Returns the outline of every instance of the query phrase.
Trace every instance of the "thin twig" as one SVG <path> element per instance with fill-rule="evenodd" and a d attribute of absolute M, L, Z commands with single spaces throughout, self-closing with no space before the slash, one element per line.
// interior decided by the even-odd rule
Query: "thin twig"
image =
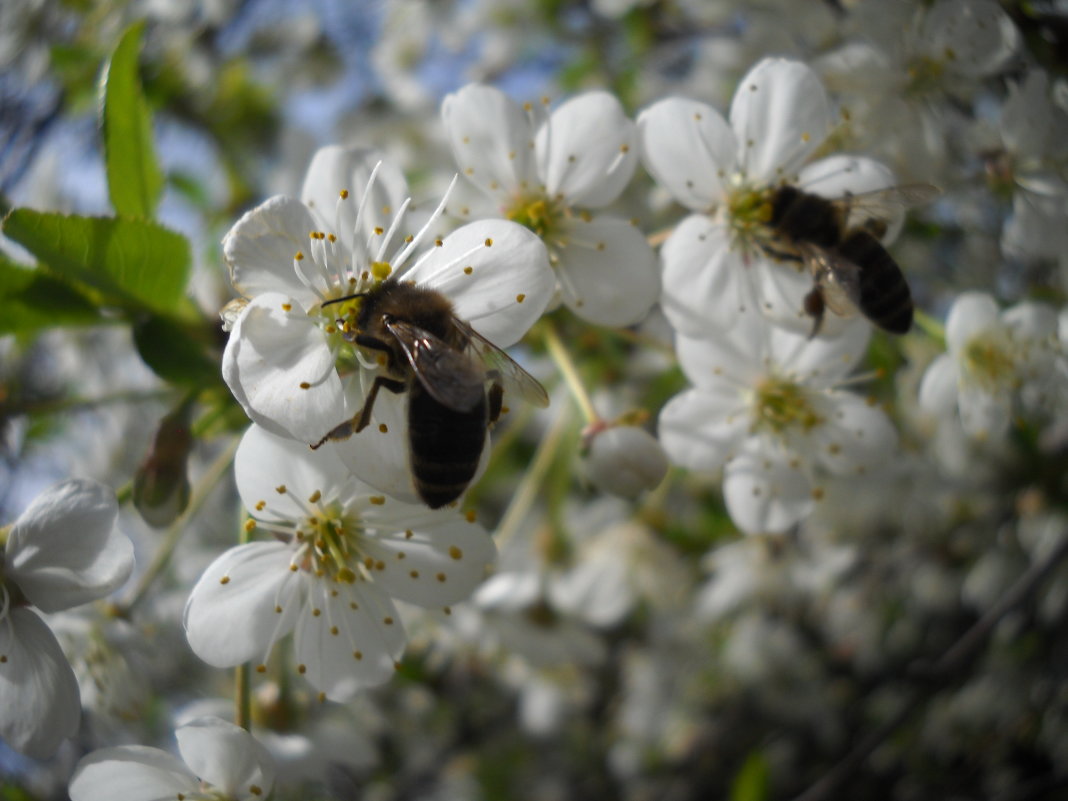
<path fill-rule="evenodd" d="M 837 797 L 842 786 L 860 767 L 874 751 L 908 720 L 912 713 L 956 675 L 978 654 L 997 625 L 1005 616 L 1029 598 L 1054 569 L 1068 556 L 1068 535 L 1043 560 L 1032 565 L 997 602 L 972 626 L 932 665 L 915 671 L 928 683 L 921 689 L 917 689 L 895 714 L 866 736 L 826 774 L 801 794 L 795 797 L 794 801 L 819 801 Z"/>

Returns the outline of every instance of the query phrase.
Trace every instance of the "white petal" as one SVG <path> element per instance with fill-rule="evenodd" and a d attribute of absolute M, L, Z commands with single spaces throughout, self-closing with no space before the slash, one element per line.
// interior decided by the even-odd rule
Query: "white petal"
<path fill-rule="evenodd" d="M 760 314 L 748 313 L 740 316 L 735 326 L 714 337 L 689 337 L 681 335 L 676 338 L 676 348 L 680 364 L 687 377 L 698 387 L 718 392 L 729 389 L 739 393 L 756 382 L 764 375 L 771 327 Z"/>
<path fill-rule="evenodd" d="M 738 160 L 748 179 L 757 183 L 772 184 L 794 175 L 822 142 L 833 124 L 833 117 L 827 95 L 817 75 L 803 63 L 779 58 L 766 58 L 756 65 L 741 81 L 732 101 L 729 117 L 739 148 Z"/>
<path fill-rule="evenodd" d="M 193 796 L 200 789 L 197 777 L 177 758 L 159 749 L 136 744 L 96 750 L 80 760 L 70 781 L 69 794 L 72 801 L 168 801 L 185 796 Z"/>
<path fill-rule="evenodd" d="M 293 297 L 305 308 L 317 301 L 315 294 L 300 282 L 292 264 L 296 253 L 309 251 L 310 243 L 309 234 L 318 228 L 316 222 L 304 204 L 295 199 L 277 195 L 246 213 L 231 229 L 223 240 L 224 256 L 230 268 L 231 280 L 238 292 L 246 297 L 253 298 L 265 292 L 279 292 Z"/>
<path fill-rule="evenodd" d="M 810 338 L 807 332 L 802 334 L 774 326 L 769 332 L 769 349 L 772 360 L 795 379 L 814 386 L 827 387 L 836 384 L 850 373 L 866 354 L 872 328 L 867 322 L 860 318 L 854 318 L 841 327 L 839 335 Z"/>
<path fill-rule="evenodd" d="M 409 526 L 395 530 L 383 527 L 366 541 L 362 549 L 383 564 L 373 574 L 375 585 L 394 598 L 429 608 L 440 608 L 468 598 L 482 581 L 488 566 L 495 560 L 496 550 L 492 540 L 481 526 L 450 512 L 438 514 L 423 526 Z"/>
<path fill-rule="evenodd" d="M 896 177 L 889 168 L 880 162 L 867 157 L 836 155 L 818 161 L 806 166 L 801 172 L 798 179 L 798 188 L 832 199 L 871 192 L 894 186 Z M 886 204 L 879 208 L 880 214 L 879 219 L 887 224 L 887 232 L 880 239 L 885 243 L 892 242 L 896 237 L 904 221 L 904 209 Z M 870 215 L 852 212 L 846 224 L 852 226 L 859 225 Z"/>
<path fill-rule="evenodd" d="M 534 134 L 528 117 L 519 105 L 498 89 L 471 83 L 445 98 L 442 104 L 442 117 L 456 164 L 465 177 L 489 195 L 504 199 L 518 192 L 532 191 L 538 188 L 534 152 Z"/>
<path fill-rule="evenodd" d="M 347 498 L 351 491 L 347 485 L 355 482 L 347 477 L 348 471 L 334 451 L 324 448 L 313 451 L 303 442 L 279 437 L 254 424 L 245 433 L 235 455 L 234 465 L 235 481 L 243 503 L 248 510 L 256 509 L 254 516 L 261 520 L 296 520 L 304 516 L 308 498 L 318 490 L 326 502 L 342 500 L 342 494 Z M 282 495 L 276 491 L 279 486 L 285 486 L 288 491 Z M 257 506 L 261 501 L 266 504 L 262 512 Z M 365 487 L 366 494 L 371 494 L 370 489 Z"/>
<path fill-rule="evenodd" d="M 568 246 L 558 251 L 559 259 L 556 268 L 565 304 L 582 318 L 599 325 L 618 327 L 632 325 L 642 320 L 659 297 L 661 288 L 658 260 L 641 231 L 626 221 L 608 217 L 598 217 L 587 221 L 577 218 L 572 222 L 566 235 Z"/>
<path fill-rule="evenodd" d="M 729 234 L 725 226 L 703 215 L 690 215 L 679 224 L 661 249 L 663 269 L 661 307 L 675 330 L 688 336 L 709 337 L 735 325 L 742 311 L 753 306 L 753 289 L 742 258 L 730 249 Z"/>
<path fill-rule="evenodd" d="M 308 582 L 308 604 L 302 610 L 295 627 L 295 655 L 300 673 L 330 700 L 347 701 L 360 689 L 386 682 L 392 675 L 406 643 L 406 636 L 397 610 L 388 596 L 366 581 L 360 580 L 353 584 L 327 582 L 309 577 Z"/>
<path fill-rule="evenodd" d="M 960 294 L 949 311 L 945 328 L 947 345 L 950 353 L 957 354 L 965 347 L 972 338 L 986 330 L 1001 326 L 998 307 L 992 296 L 985 292 L 971 291 Z"/>
<path fill-rule="evenodd" d="M 198 657 L 215 667 L 231 667 L 253 660 L 265 660 L 273 643 L 291 631 L 300 604 L 298 574 L 290 569 L 292 546 L 279 542 L 254 542 L 232 548 L 222 554 L 206 569 L 191 592 L 185 608 L 183 622 L 189 644 Z"/>
<path fill-rule="evenodd" d="M 735 454 L 747 435 L 749 420 L 747 411 L 737 394 L 728 390 L 717 393 L 705 390 L 686 390 L 668 401 L 659 414 L 658 435 L 662 445 L 672 463 L 695 470 L 711 473 L 717 472 L 731 456 Z"/>
<path fill-rule="evenodd" d="M 649 173 L 681 204 L 694 211 L 707 211 L 722 202 L 723 192 L 722 176 L 733 170 L 737 144 L 733 132 L 720 114 L 709 105 L 695 101 L 672 97 L 660 101 L 641 113 L 637 120 L 642 161 Z"/>
<path fill-rule="evenodd" d="M 745 533 L 782 533 L 811 514 L 814 502 L 809 481 L 801 471 L 790 466 L 783 455 L 755 445 L 728 463 L 725 469 L 723 492 L 728 511 L 735 524 Z"/>
<path fill-rule="evenodd" d="M 897 432 L 883 410 L 865 399 L 849 393 L 827 393 L 817 405 L 817 413 L 824 417 L 824 423 L 815 427 L 813 447 L 821 464 L 832 472 L 840 475 L 851 474 L 856 475 L 869 472 L 893 459 L 897 448 Z"/>
<path fill-rule="evenodd" d="M 1003 66 L 1019 48 L 1020 36 L 1011 19 L 994 0 L 940 0 L 926 14 L 916 47 L 950 70 L 963 75 L 976 78 L 993 73 Z"/>
<path fill-rule="evenodd" d="M 224 354 L 224 378 L 252 420 L 277 433 L 283 432 L 306 443 L 314 443 L 344 418 L 345 407 L 334 358 L 323 332 L 288 296 L 269 293 L 255 298 L 240 316 L 231 333 L 231 340 L 240 342 Z"/>
<path fill-rule="evenodd" d="M 227 798 L 236 799 L 265 798 L 270 794 L 274 780 L 274 768 L 270 754 L 245 729 L 216 717 L 201 717 L 177 729 L 175 735 L 180 753 L 185 761 L 199 778 L 225 793 Z"/>
<path fill-rule="evenodd" d="M 133 547 L 128 537 L 114 527 L 118 511 L 114 492 L 109 487 L 89 479 L 72 479 L 54 486 L 40 494 L 14 524 L 6 547 L 7 573 L 37 607 L 47 612 L 62 610 L 104 597 L 122 585 L 129 576 L 134 566 Z"/>
<path fill-rule="evenodd" d="M 77 679 L 55 636 L 42 619 L 28 609 L 16 608 L 9 611 L 6 618 L 0 620 L 0 739 L 16 750 L 36 759 L 45 759 L 53 755 L 62 741 L 76 733 L 80 722 L 81 706 Z"/>
<path fill-rule="evenodd" d="M 958 402 L 962 426 L 969 435 L 981 439 L 998 438 L 1007 432 L 1012 422 L 1012 393 L 1006 388 L 993 393 L 980 388 L 966 384 L 959 387 Z"/>
<path fill-rule="evenodd" d="M 1049 304 L 1033 301 L 1023 301 L 1004 311 L 1001 316 L 1002 320 L 1018 339 L 1028 339 L 1036 341 L 1051 340 L 1057 336 L 1058 324 L 1057 311 Z"/>
<path fill-rule="evenodd" d="M 301 199 L 316 216 L 320 230 L 334 233 L 351 249 L 354 234 L 357 242 L 367 241 L 376 227 L 388 229 L 395 215 L 409 195 L 407 182 L 401 170 L 378 151 L 362 148 L 331 145 L 318 149 L 308 169 L 301 193 Z M 365 202 L 364 195 L 370 176 L 377 166 L 375 181 Z M 356 214 L 363 202 L 359 231 L 356 230 Z M 340 198 L 342 190 L 348 195 L 344 200 Z"/>
<path fill-rule="evenodd" d="M 928 413 L 941 415 L 956 412 L 958 400 L 958 386 L 960 375 L 958 363 L 948 354 L 944 353 L 935 358 L 925 372 L 919 388 L 918 399 L 920 407 Z"/>
<path fill-rule="evenodd" d="M 433 249 L 414 267 L 404 274 L 404 278 L 443 293 L 451 299 L 457 316 L 470 323 L 483 336 L 499 347 L 507 347 L 518 341 L 541 315 L 551 299 L 555 283 L 543 242 L 532 232 L 523 226 L 503 220 L 487 220 L 466 225 L 448 235 L 441 246 Z"/>
<path fill-rule="evenodd" d="M 550 198 L 561 197 L 570 205 L 597 208 L 607 205 L 618 197 L 632 177 L 638 160 L 636 127 L 613 94 L 602 91 L 592 91 L 572 98 L 553 111 L 549 119 L 539 130 L 536 139 L 540 175 Z"/>

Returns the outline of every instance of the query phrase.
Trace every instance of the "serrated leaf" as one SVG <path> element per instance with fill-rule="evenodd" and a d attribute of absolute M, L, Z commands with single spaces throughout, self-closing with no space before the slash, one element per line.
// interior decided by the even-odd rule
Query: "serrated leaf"
<path fill-rule="evenodd" d="M 151 116 L 144 98 L 138 71 L 138 61 L 144 22 L 140 21 L 130 26 L 124 33 L 105 68 L 101 80 L 101 119 L 108 186 L 112 204 L 118 214 L 130 217 L 153 218 L 164 185 L 164 178 L 159 166 L 153 142 Z"/>
<path fill-rule="evenodd" d="M 220 380 L 219 355 L 209 355 L 208 344 L 190 332 L 187 327 L 167 318 L 153 316 L 135 325 L 133 330 L 134 342 L 142 359 L 160 377 L 172 383 L 194 386 L 203 386 Z"/>
<path fill-rule="evenodd" d="M 90 300 L 66 283 L 37 269 L 22 267 L 0 257 L 0 305 L 3 309 L 0 319 L 0 333 L 24 333 L 52 327 L 89 325 L 100 321 L 99 311 Z"/>
<path fill-rule="evenodd" d="M 59 275 L 92 286 L 101 292 L 109 303 L 125 307 L 144 308 L 164 313 L 172 312 L 182 300 L 190 264 L 190 247 L 185 237 L 150 221 L 114 218 L 70 216 L 22 208 L 13 210 L 3 222 L 3 233 L 20 244 Z"/>

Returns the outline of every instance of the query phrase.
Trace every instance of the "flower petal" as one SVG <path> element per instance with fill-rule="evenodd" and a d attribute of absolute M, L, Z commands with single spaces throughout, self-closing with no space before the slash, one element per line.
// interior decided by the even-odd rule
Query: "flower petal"
<path fill-rule="evenodd" d="M 961 294 L 954 302 L 948 314 L 945 328 L 947 346 L 950 353 L 957 354 L 966 346 L 973 337 L 988 329 L 1001 327 L 998 307 L 992 296 L 984 292 L 970 291 Z"/>
<path fill-rule="evenodd" d="M 54 634 L 38 615 L 26 608 L 13 608 L 0 623 L 0 688 L 0 739 L 16 750 L 36 759 L 45 759 L 53 755 L 62 741 L 76 733 L 80 722 L 81 706 L 77 679 Z"/>
<path fill-rule="evenodd" d="M 795 175 L 828 134 L 834 121 L 828 97 L 816 73 L 803 63 L 780 58 L 764 58 L 742 79 L 732 101 L 729 117 L 739 148 L 738 162 L 749 181 L 771 185 Z"/>
<path fill-rule="evenodd" d="M 505 199 L 516 193 L 538 188 L 534 150 L 534 133 L 527 115 L 518 104 L 498 89 L 471 83 L 454 94 L 447 95 L 442 104 L 442 115 L 451 148 L 457 165 L 466 178 L 492 197 Z"/>
<path fill-rule="evenodd" d="M 731 460 L 725 468 L 723 491 L 727 509 L 734 523 L 745 533 L 782 533 L 809 515 L 814 505 L 810 482 L 801 471 L 791 466 L 782 452 L 751 440 L 744 453 Z"/>
<path fill-rule="evenodd" d="M 409 196 L 408 184 L 401 169 L 377 150 L 331 145 L 319 149 L 315 154 L 307 171 L 300 198 L 316 217 L 320 230 L 335 233 L 350 250 L 356 250 L 355 243 L 368 241 L 376 228 L 388 229 L 394 216 Z M 375 181 L 364 200 L 370 176 L 377 166 Z M 363 205 L 357 230 L 356 223 L 361 204 Z"/>
<path fill-rule="evenodd" d="M 636 125 L 626 115 L 618 99 L 607 91 L 591 91 L 572 98 L 553 111 L 548 121 L 539 130 L 536 139 L 540 175 L 549 198 L 562 197 L 569 205 L 597 208 L 607 205 L 618 197 L 632 177 L 638 161 Z"/>
<path fill-rule="evenodd" d="M 661 305 L 666 316 L 676 331 L 687 336 L 710 337 L 736 324 L 741 312 L 753 306 L 753 288 L 742 257 L 731 249 L 728 230 L 724 225 L 704 215 L 691 215 L 679 223 L 660 251 L 663 268 Z"/>
<path fill-rule="evenodd" d="M 358 580 L 352 584 L 307 578 L 308 605 L 302 612 L 295 626 L 295 655 L 299 672 L 330 700 L 347 701 L 360 689 L 381 684 L 392 676 L 406 644 L 406 636 L 398 613 L 391 599 L 368 581 Z"/>
<path fill-rule="evenodd" d="M 503 220 L 486 220 L 463 226 L 445 237 L 442 245 L 431 250 L 403 277 L 449 297 L 459 318 L 468 322 L 483 336 L 499 347 L 507 347 L 518 341 L 542 314 L 552 297 L 555 281 L 543 243 L 532 231 L 518 224 Z"/>
<path fill-rule="evenodd" d="M 373 574 L 375 584 L 391 597 L 428 608 L 439 608 L 467 599 L 481 583 L 488 567 L 495 560 L 496 550 L 492 540 L 481 526 L 461 518 L 455 512 L 425 516 L 425 521 L 410 521 L 406 527 L 382 527 L 363 542 L 363 550 L 382 564 Z M 370 518 L 367 525 L 375 525 Z"/>
<path fill-rule="evenodd" d="M 120 798 L 126 801 L 162 801 L 186 796 L 195 797 L 199 788 L 197 777 L 177 758 L 159 749 L 136 744 L 96 750 L 80 760 L 70 781 L 69 790 L 71 801 L 113 801 Z"/>
<path fill-rule="evenodd" d="M 732 171 L 737 147 L 734 133 L 720 114 L 708 104 L 676 97 L 672 97 L 657 102 L 639 115 L 637 122 L 642 161 L 647 171 L 681 204 L 694 211 L 708 211 L 722 202 L 724 190 L 721 177 Z"/>
<path fill-rule="evenodd" d="M 106 596 L 125 582 L 134 567 L 133 547 L 128 537 L 115 528 L 118 509 L 114 493 L 109 487 L 89 479 L 72 479 L 54 486 L 40 494 L 14 523 L 6 548 L 7 573 L 36 606 L 46 612 L 63 610 Z"/>
<path fill-rule="evenodd" d="M 699 389 L 687 390 L 674 397 L 661 409 L 658 426 L 658 435 L 664 449 L 672 463 L 691 469 L 716 474 L 735 453 L 747 434 L 749 422 L 747 411 L 738 394 L 725 386 L 721 392 Z"/>
<path fill-rule="evenodd" d="M 921 381 L 918 396 L 918 401 L 921 408 L 928 413 L 942 415 L 953 413 L 957 410 L 958 394 L 958 386 L 960 375 L 958 362 L 946 352 L 936 357 L 927 368 Z"/>
<path fill-rule="evenodd" d="M 298 572 L 290 569 L 293 550 L 290 545 L 280 542 L 254 542 L 231 548 L 218 557 L 205 571 L 191 592 L 184 611 L 183 623 L 190 646 L 201 659 L 216 667 L 231 667 L 253 660 L 265 660 L 272 644 L 292 630 L 300 602 Z"/>
<path fill-rule="evenodd" d="M 315 443 L 345 417 L 341 383 L 336 371 L 334 356 L 321 329 L 303 312 L 296 309 L 292 298 L 268 292 L 252 300 L 235 323 L 223 361 L 224 379 L 251 419 L 276 433 L 283 433 L 307 443 Z"/>
<path fill-rule="evenodd" d="M 558 251 L 559 259 L 556 268 L 565 304 L 582 318 L 599 325 L 618 327 L 632 325 L 642 320 L 659 297 L 661 288 L 658 260 L 641 231 L 626 221 L 609 217 L 599 217 L 587 220 L 575 218 L 566 234 L 568 245 Z"/>
<path fill-rule="evenodd" d="M 816 410 L 824 419 L 824 423 L 814 428 L 813 442 L 805 450 L 814 454 L 825 468 L 838 475 L 858 475 L 866 473 L 892 459 L 897 447 L 897 432 L 884 411 L 861 397 L 846 392 L 827 392 L 819 399 Z"/>
<path fill-rule="evenodd" d="M 272 759 L 264 747 L 255 740 L 249 732 L 242 728 L 219 718 L 209 716 L 197 719 L 177 729 L 175 735 L 180 753 L 187 764 L 200 779 L 223 791 L 226 797 L 232 799 L 266 798 L 270 794 L 274 781 L 274 768 Z"/>
<path fill-rule="evenodd" d="M 293 266 L 295 254 L 309 249 L 309 234 L 319 227 L 309 211 L 299 200 L 283 196 L 275 196 L 245 214 L 229 231 L 223 241 L 223 251 L 235 289 L 243 296 L 253 298 L 265 292 L 280 292 L 295 298 L 303 309 L 318 301 L 318 297 L 299 280 Z"/>

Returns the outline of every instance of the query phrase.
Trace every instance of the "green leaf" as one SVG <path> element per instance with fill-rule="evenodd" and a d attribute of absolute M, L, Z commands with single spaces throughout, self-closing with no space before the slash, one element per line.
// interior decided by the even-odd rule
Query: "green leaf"
<path fill-rule="evenodd" d="M 110 304 L 172 314 L 182 301 L 190 264 L 190 247 L 185 237 L 150 221 L 115 218 L 70 216 L 21 208 L 11 212 L 3 222 L 3 233 L 23 246 L 60 276 L 94 287 L 101 292 Z"/>
<path fill-rule="evenodd" d="M 761 751 L 755 751 L 750 753 L 733 780 L 729 797 L 730 801 L 766 801 L 769 797 L 769 767 L 767 759 Z"/>
<path fill-rule="evenodd" d="M 143 95 L 138 72 L 138 59 L 144 23 L 143 19 L 127 28 L 104 71 L 101 80 L 101 118 L 108 185 L 111 203 L 120 216 L 152 218 L 164 186 L 164 178 L 158 163 L 153 143 L 151 117 Z"/>
<path fill-rule="evenodd" d="M 144 362 L 159 376 L 169 382 L 192 386 L 202 386 L 221 381 L 220 355 L 210 353 L 210 345 L 188 327 L 168 318 L 153 316 L 135 325 L 133 330 L 134 342 Z"/>
<path fill-rule="evenodd" d="M 92 302 L 70 285 L 38 269 L 22 267 L 0 256 L 0 305 L 4 309 L 0 319 L 0 333 L 24 333 L 57 326 L 72 326 L 89 325 L 100 321 L 99 312 Z"/>

